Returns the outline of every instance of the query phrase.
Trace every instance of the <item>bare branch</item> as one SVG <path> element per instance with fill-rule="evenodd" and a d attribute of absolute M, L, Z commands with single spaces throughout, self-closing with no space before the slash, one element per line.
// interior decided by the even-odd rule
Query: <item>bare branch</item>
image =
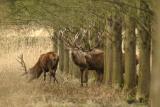
<path fill-rule="evenodd" d="M 25 62 L 23 58 L 23 54 L 22 53 L 19 57 L 18 55 L 18 59 L 16 59 L 20 64 L 22 68 L 25 72 L 26 74 L 27 72 L 27 68 Z"/>

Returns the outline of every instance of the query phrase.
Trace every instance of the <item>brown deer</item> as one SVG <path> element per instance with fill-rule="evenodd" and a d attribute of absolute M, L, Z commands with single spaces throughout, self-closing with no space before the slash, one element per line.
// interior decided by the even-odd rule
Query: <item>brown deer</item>
<path fill-rule="evenodd" d="M 84 52 L 80 50 L 75 50 L 75 49 L 71 51 L 72 59 L 74 63 L 78 66 L 79 66 L 81 73 L 81 86 L 83 86 L 83 83 L 86 83 L 87 86 L 88 78 L 88 70 L 95 70 L 97 74 L 97 80 L 98 82 L 102 82 L 103 78 L 104 66 L 104 55 L 103 51 L 102 51 L 98 49 L 87 52 Z M 85 76 L 85 81 L 83 77 L 83 76 Z"/>
<path fill-rule="evenodd" d="M 57 54 L 54 52 L 47 52 L 47 53 L 40 55 L 39 59 L 38 60 L 35 65 L 28 70 L 27 69 L 25 62 L 23 58 L 23 54 L 19 57 L 20 58 L 16 60 L 21 64 L 21 65 L 23 68 L 25 72 L 23 75 L 28 74 L 29 74 L 29 81 L 31 81 L 40 77 L 41 74 L 44 73 L 44 82 L 46 79 L 46 73 L 49 72 L 50 74 L 50 80 L 51 82 L 51 78 L 52 76 L 55 82 L 56 80 L 57 84 L 58 82 L 55 76 L 59 60 L 59 58 L 58 54 Z"/>
<path fill-rule="evenodd" d="M 104 66 L 104 54 L 102 50 L 98 49 L 96 49 L 96 48 L 98 44 L 95 44 L 97 45 L 93 47 L 88 50 L 85 50 L 81 47 L 76 44 L 79 34 L 78 32 L 74 37 L 75 38 L 64 37 L 64 32 L 66 31 L 60 31 L 60 35 L 61 37 L 57 38 L 63 41 L 67 49 L 69 49 L 71 52 L 71 56 L 74 63 L 80 68 L 81 76 L 81 86 L 83 86 L 83 83 L 87 83 L 85 84 L 88 85 L 88 70 L 95 70 L 97 75 L 97 80 L 98 82 L 102 82 L 103 78 Z"/>

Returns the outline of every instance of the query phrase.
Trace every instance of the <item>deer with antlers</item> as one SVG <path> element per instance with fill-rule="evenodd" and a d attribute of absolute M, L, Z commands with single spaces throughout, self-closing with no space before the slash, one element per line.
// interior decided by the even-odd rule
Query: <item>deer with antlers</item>
<path fill-rule="evenodd" d="M 85 82 L 87 86 L 88 84 L 88 70 L 95 70 L 97 75 L 97 80 L 98 82 L 102 82 L 103 78 L 104 66 L 104 54 L 102 50 L 98 49 L 97 50 L 98 44 L 95 44 L 97 45 L 91 47 L 91 45 L 89 49 L 84 49 L 82 46 L 78 45 L 78 42 L 82 42 L 81 41 L 82 40 L 84 36 L 83 34 L 81 40 L 79 37 L 80 33 L 76 33 L 72 39 L 71 36 L 64 35 L 66 34 L 64 33 L 68 32 L 68 29 L 64 29 L 66 30 L 61 30 L 58 35 L 58 39 L 60 39 L 65 44 L 66 48 L 70 50 L 71 56 L 74 63 L 79 67 L 81 74 L 81 85 L 82 87 Z M 70 30 L 69 28 L 69 31 L 70 32 L 73 32 L 71 31 Z M 83 32 L 86 33 L 86 31 Z M 79 38 L 80 41 L 78 41 Z M 99 43 L 98 41 L 97 43 Z"/>
<path fill-rule="evenodd" d="M 59 60 L 59 58 L 58 54 L 57 54 L 54 52 L 47 52 L 47 53 L 40 55 L 39 59 L 38 60 L 35 65 L 28 70 L 27 69 L 25 62 L 23 58 L 23 53 L 20 57 L 19 55 L 19 59 L 16 60 L 21 64 L 21 65 L 23 69 L 26 72 L 23 75 L 29 74 L 29 81 L 31 81 L 40 77 L 41 74 L 44 73 L 44 82 L 46 79 L 46 73 L 49 72 L 50 74 L 50 82 L 51 80 L 52 76 L 55 82 L 56 80 L 57 84 L 58 82 L 55 76 Z"/>

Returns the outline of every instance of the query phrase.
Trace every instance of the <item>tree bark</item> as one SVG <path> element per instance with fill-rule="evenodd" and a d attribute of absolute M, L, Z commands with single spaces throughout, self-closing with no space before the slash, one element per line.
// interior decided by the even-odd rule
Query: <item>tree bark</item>
<path fill-rule="evenodd" d="M 152 67 L 152 75 L 151 80 L 152 78 L 151 83 L 151 107 L 159 107 L 160 105 L 159 97 L 160 95 L 160 90 L 159 92 L 160 86 L 160 76 L 159 78 L 160 72 L 160 48 L 159 50 L 160 44 L 160 20 L 159 22 L 160 18 L 160 5 L 159 7 L 160 1 L 158 0 L 152 0 L 153 5 L 152 5 L 154 13 L 155 13 L 154 23 L 153 27 L 154 31 L 152 36 L 153 40 L 152 38 L 153 53 L 152 56 L 153 54 Z"/>
<path fill-rule="evenodd" d="M 54 52 L 58 53 L 58 39 L 54 38 L 52 40 L 53 44 L 53 48 Z M 54 36 L 57 36 L 57 32 L 54 32 Z"/>
<path fill-rule="evenodd" d="M 111 85 L 112 81 L 112 68 L 113 70 L 112 61 L 112 53 L 113 55 L 112 50 L 112 38 L 111 40 L 112 36 L 112 19 L 110 18 L 108 18 L 108 23 L 106 28 L 105 29 L 106 31 L 105 36 L 106 34 L 104 45 L 105 43 L 104 48 L 104 52 L 105 54 L 104 59 L 105 57 L 104 62 L 104 82 L 108 84 L 109 85 Z"/>
<path fill-rule="evenodd" d="M 139 42 L 140 53 L 139 55 L 140 59 L 139 66 L 139 76 L 138 81 L 137 94 L 136 96 L 137 100 L 142 101 L 147 101 L 149 97 L 150 83 L 150 55 L 151 39 L 151 21 L 150 14 L 146 12 L 142 11 L 141 10 L 139 15 L 140 17 L 140 21 L 142 24 L 142 26 L 139 26 L 139 36 L 138 34 Z M 146 1 L 142 0 L 140 0 L 140 7 L 146 10 L 150 11 L 149 6 Z"/>
<path fill-rule="evenodd" d="M 67 74 L 69 73 L 69 51 L 67 49 L 65 49 L 65 47 L 63 46 L 64 48 L 63 54 L 64 54 L 64 60 L 63 61 L 64 61 L 64 71 Z M 64 45 L 64 44 L 63 44 Z"/>
<path fill-rule="evenodd" d="M 59 55 L 60 59 L 59 60 L 59 68 L 61 72 L 63 72 L 64 64 L 64 54 L 63 50 L 64 52 L 63 42 L 59 40 L 58 42 L 60 43 L 58 43 L 59 47 L 58 50 L 59 48 Z"/>
<path fill-rule="evenodd" d="M 112 77 L 113 87 L 116 89 L 118 89 L 122 87 L 122 46 L 121 48 L 122 42 L 122 17 L 121 19 L 120 15 L 116 14 L 115 16 L 114 14 L 113 21 L 113 27 L 112 25 L 113 29 L 112 27 L 113 31 L 113 38 L 112 36 L 113 44 L 113 79 Z"/>
<path fill-rule="evenodd" d="M 135 93 L 135 89 L 134 89 L 136 85 L 136 42 L 135 27 L 136 24 L 135 21 L 131 15 L 134 14 L 132 10 L 129 10 L 129 12 L 125 18 L 125 24 L 126 28 L 125 39 L 124 44 L 125 44 L 124 65 L 125 70 L 124 79 L 124 90 L 128 93 L 126 94 L 130 94 L 130 95 Z"/>

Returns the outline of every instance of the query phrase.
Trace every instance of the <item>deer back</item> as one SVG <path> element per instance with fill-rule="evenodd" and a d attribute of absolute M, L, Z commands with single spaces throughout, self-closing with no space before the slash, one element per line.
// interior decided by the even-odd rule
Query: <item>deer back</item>
<path fill-rule="evenodd" d="M 59 57 L 56 53 L 52 52 L 47 52 L 49 53 L 43 54 L 41 55 L 38 60 L 36 64 L 31 68 L 30 67 L 29 73 L 31 74 L 31 78 L 34 79 L 35 78 L 39 78 L 43 71 L 44 72 L 48 72 L 50 68 L 51 69 L 57 68 L 58 63 L 59 59 Z"/>
<path fill-rule="evenodd" d="M 41 56 L 40 60 L 40 64 L 41 68 L 45 70 L 46 71 L 50 70 L 48 69 L 53 69 L 57 67 L 59 59 L 59 57 L 56 53 L 52 52 L 49 52 Z"/>
<path fill-rule="evenodd" d="M 85 57 L 88 65 L 91 70 L 95 70 L 93 69 L 98 70 L 103 70 L 104 64 L 104 52 L 102 51 L 97 51 L 99 52 L 95 51 L 90 51 L 92 52 L 88 52 L 88 53 Z"/>

